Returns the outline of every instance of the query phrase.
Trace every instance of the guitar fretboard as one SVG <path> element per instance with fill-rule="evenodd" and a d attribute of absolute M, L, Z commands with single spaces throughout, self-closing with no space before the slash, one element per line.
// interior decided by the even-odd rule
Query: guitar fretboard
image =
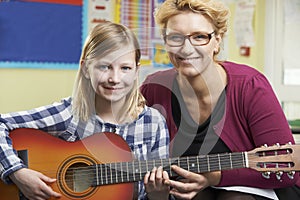
<path fill-rule="evenodd" d="M 91 166 L 89 166 L 93 168 L 95 175 L 95 179 L 92 185 L 94 186 L 114 184 L 118 183 L 133 182 L 139 181 L 143 179 L 146 173 L 156 167 L 162 166 L 165 171 L 167 171 L 170 177 L 173 177 L 177 175 L 174 171 L 171 170 L 171 165 L 176 165 L 189 171 L 197 173 L 202 173 L 214 171 L 235 169 L 239 168 L 243 168 L 247 166 L 247 162 L 245 152 L 239 152 L 237 153 L 229 153 L 221 154 L 205 155 L 186 157 L 181 157 L 165 159 L 155 160 L 151 160 L 124 162 L 120 162 L 103 164 L 99 164 Z"/>

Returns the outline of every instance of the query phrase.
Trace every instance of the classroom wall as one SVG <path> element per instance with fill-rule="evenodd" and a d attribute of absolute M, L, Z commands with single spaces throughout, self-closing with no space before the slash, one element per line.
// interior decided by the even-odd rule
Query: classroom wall
<path fill-rule="evenodd" d="M 73 84 L 76 74 L 76 70 L 34 69 L 14 69 L 8 68 L 6 69 L 0 69 L 0 89 L 1 93 L 0 104 L 0 113 L 12 112 L 13 111 L 25 110 L 39 106 L 45 105 L 60 100 L 60 99 L 71 95 Z M 239 48 L 236 44 L 232 25 L 235 11 L 235 5 L 233 2 L 230 6 L 231 12 L 230 28 L 228 34 L 228 60 L 248 64 L 262 71 L 263 70 L 264 56 L 264 38 L 265 0 L 256 0 L 256 8 L 253 23 L 256 43 L 254 47 L 251 48 L 250 57 L 244 57 L 239 55 Z"/>
<path fill-rule="evenodd" d="M 33 69 L 0 69 L 0 89 L 1 93 L 0 104 L 0 113 L 12 112 L 13 111 L 25 110 L 39 106 L 45 105 L 59 100 L 64 97 L 70 96 L 72 92 L 73 83 L 76 75 L 76 70 L 55 70 Z"/>
<path fill-rule="evenodd" d="M 263 72 L 265 59 L 264 56 L 265 46 L 264 48 L 265 24 L 265 10 L 266 0 L 256 0 L 256 6 L 253 19 L 253 25 L 255 41 L 255 46 L 251 47 L 250 50 L 250 55 L 249 57 L 243 56 L 241 56 L 239 52 L 239 48 L 236 44 L 235 37 L 235 31 L 234 33 L 233 28 L 235 13 L 235 9 L 236 7 L 234 3 L 230 4 L 231 16 L 232 14 L 230 21 L 231 26 L 228 32 L 229 47 L 229 51 L 228 60 L 229 60 L 250 65 L 256 68 L 262 72 Z"/>

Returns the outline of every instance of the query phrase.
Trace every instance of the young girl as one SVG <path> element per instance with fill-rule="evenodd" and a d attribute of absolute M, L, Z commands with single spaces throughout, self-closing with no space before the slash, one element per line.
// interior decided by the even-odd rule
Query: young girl
<path fill-rule="evenodd" d="M 168 157 L 169 136 L 164 118 L 157 110 L 145 106 L 145 100 L 138 90 L 138 73 L 141 54 L 139 45 L 136 37 L 129 29 L 121 25 L 110 22 L 105 22 L 96 26 L 91 32 L 87 38 L 81 54 L 80 64 L 75 83 L 72 97 L 65 98 L 61 102 L 26 111 L 4 114 L 0 116 L 0 172 L 2 180 L 6 183 L 14 182 L 28 199 L 39 200 L 54 197 L 61 197 L 61 191 L 54 191 L 50 186 L 56 179 L 44 175 L 27 167 L 14 152 L 11 139 L 9 135 L 12 130 L 19 128 L 30 128 L 39 129 L 61 139 L 72 142 L 80 140 L 99 132 L 112 132 L 121 136 L 128 144 L 136 159 L 140 160 L 153 159 L 159 159 Z M 147 173 L 143 181 L 147 184 L 147 196 L 156 197 L 163 195 L 168 196 L 168 188 L 161 183 L 162 172 L 161 168 L 157 171 L 155 167 L 152 173 Z M 139 182 L 139 199 L 143 199 L 146 194 L 142 182 Z"/>

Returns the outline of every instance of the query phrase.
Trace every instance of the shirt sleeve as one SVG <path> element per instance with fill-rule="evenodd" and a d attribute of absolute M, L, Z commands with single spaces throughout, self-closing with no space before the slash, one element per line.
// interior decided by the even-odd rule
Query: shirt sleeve
<path fill-rule="evenodd" d="M 67 125 L 71 118 L 71 98 L 66 98 L 68 99 L 64 99 L 60 102 L 27 111 L 16 112 L 4 114 L 0 114 L 0 171 L 1 179 L 6 183 L 10 183 L 10 179 L 8 177 L 9 174 L 18 170 L 18 169 L 26 167 L 21 160 L 17 155 L 16 151 L 12 148 L 12 141 L 9 136 L 9 133 L 13 130 L 19 128 L 30 128 L 39 129 L 54 135 L 66 130 Z"/>

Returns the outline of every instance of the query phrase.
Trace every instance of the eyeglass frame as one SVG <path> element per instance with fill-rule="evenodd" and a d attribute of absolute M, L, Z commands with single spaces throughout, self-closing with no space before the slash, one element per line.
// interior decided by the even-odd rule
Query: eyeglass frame
<path fill-rule="evenodd" d="M 214 31 L 210 33 L 205 34 L 207 33 L 195 32 L 191 34 L 185 34 L 187 35 L 180 34 L 178 33 L 177 35 L 179 35 L 183 37 L 182 44 L 178 45 L 169 45 L 167 41 L 167 37 L 170 36 L 167 34 L 165 34 L 164 37 L 163 37 L 166 44 L 171 47 L 180 47 L 184 45 L 186 40 L 187 39 L 188 39 L 190 43 L 194 46 L 201 46 L 207 45 L 210 41 L 213 35 L 214 33 L 215 35 L 215 31 Z M 207 43 L 202 44 L 198 45 L 198 44 L 195 45 L 191 40 L 191 36 L 198 35 L 196 34 L 200 35 L 204 35 L 208 36 L 208 40 Z M 171 35 L 174 34 L 175 36 L 177 34 L 173 33 L 172 34 L 169 35 Z"/>

